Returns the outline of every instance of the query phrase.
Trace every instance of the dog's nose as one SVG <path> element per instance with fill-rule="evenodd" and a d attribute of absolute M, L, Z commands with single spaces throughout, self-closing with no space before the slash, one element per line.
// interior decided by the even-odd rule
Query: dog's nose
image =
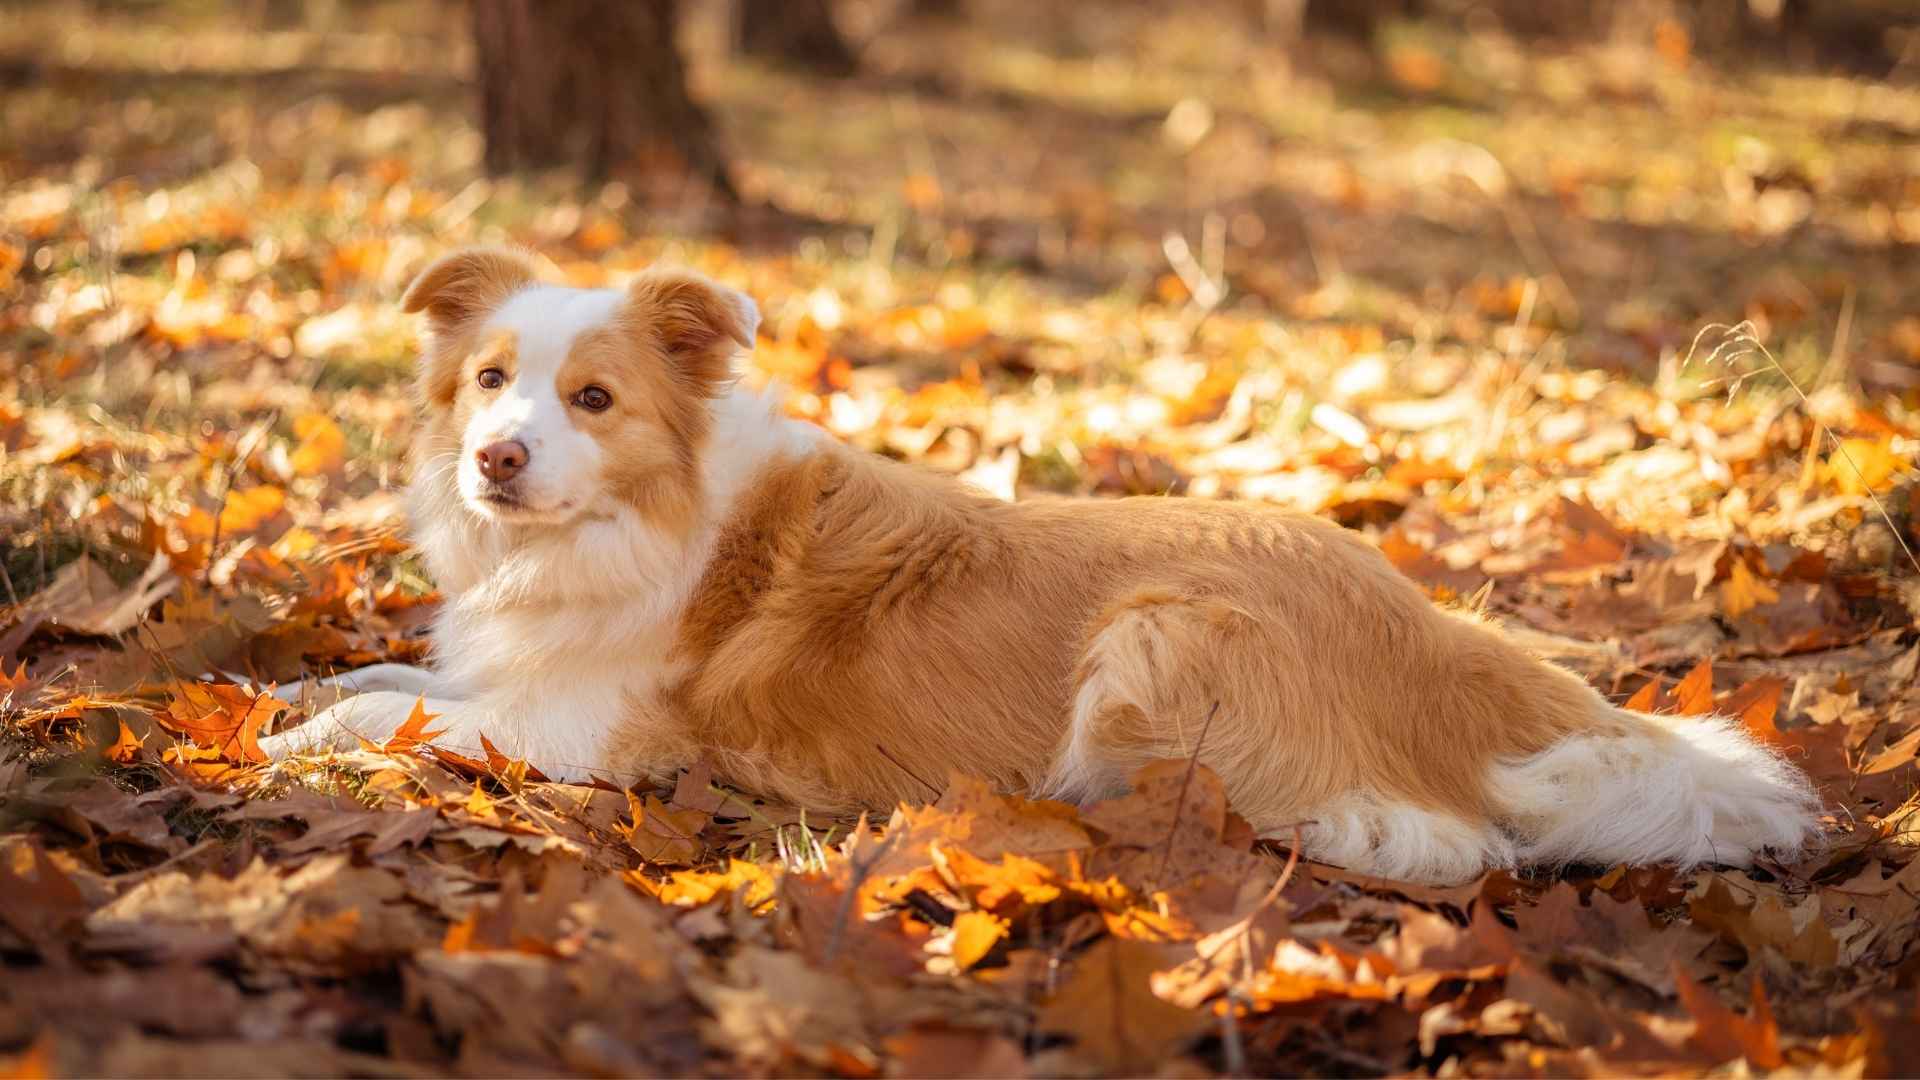
<path fill-rule="evenodd" d="M 529 457 L 528 449 L 522 442 L 509 440 L 496 442 L 476 450 L 477 465 L 484 478 L 497 483 L 503 483 L 511 479 L 526 467 Z"/>

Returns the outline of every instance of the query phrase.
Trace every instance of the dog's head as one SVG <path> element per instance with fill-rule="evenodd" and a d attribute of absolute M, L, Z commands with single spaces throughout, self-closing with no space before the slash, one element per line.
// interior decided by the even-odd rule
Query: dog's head
<path fill-rule="evenodd" d="M 556 526 L 636 508 L 655 517 L 683 515 L 698 492 L 698 454 L 712 420 L 708 402 L 728 387 L 733 355 L 752 344 L 759 313 L 750 298 L 688 270 L 645 271 L 625 289 L 580 289 L 540 284 L 531 261 L 516 252 L 479 248 L 449 255 L 425 269 L 404 294 L 403 310 L 426 313 L 430 331 L 417 382 L 426 427 L 415 469 L 449 473 L 462 503 L 483 519 L 512 525 Z"/>

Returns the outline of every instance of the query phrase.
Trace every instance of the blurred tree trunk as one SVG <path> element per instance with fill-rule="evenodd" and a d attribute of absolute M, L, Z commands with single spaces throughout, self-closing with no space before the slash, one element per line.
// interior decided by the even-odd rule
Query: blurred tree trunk
<path fill-rule="evenodd" d="M 616 176 L 664 186 L 696 178 L 730 201 L 736 197 L 710 116 L 692 100 L 675 36 L 678 12 L 677 0 L 473 0 L 473 27 L 487 168 L 494 173 L 571 164 L 595 179 Z"/>
<path fill-rule="evenodd" d="M 833 21 L 828 0 L 740 0 L 737 9 L 737 39 L 742 52 L 778 64 L 823 75 L 846 76 L 858 69 L 855 54 Z"/>
<path fill-rule="evenodd" d="M 1371 38 L 1380 24 L 1391 19 L 1412 17 L 1420 13 L 1423 6 L 1420 0 L 1306 0 L 1300 18 L 1306 28 L 1327 30 L 1363 38 Z"/>

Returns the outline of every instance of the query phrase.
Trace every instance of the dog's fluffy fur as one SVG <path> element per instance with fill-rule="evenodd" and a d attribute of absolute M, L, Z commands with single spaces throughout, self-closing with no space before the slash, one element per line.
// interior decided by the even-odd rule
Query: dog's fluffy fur
<path fill-rule="evenodd" d="M 391 733 L 425 694 L 451 746 L 475 746 L 480 735 L 556 777 L 662 775 L 705 757 L 732 783 L 816 808 L 854 809 L 919 799 L 955 768 L 1009 789 L 1077 801 L 1112 795 L 1142 762 L 1195 755 L 1223 778 L 1235 808 L 1264 833 L 1303 831 L 1310 855 L 1406 880 L 1454 881 L 1515 863 L 1747 863 L 1766 848 L 1790 857 L 1814 837 L 1817 802 L 1803 776 L 1722 718 L 1658 718 L 1615 709 L 1574 675 L 1529 656 L 1487 624 L 1440 612 L 1360 538 L 1326 522 L 1253 504 L 1174 499 L 992 501 L 946 479 L 843 448 L 732 385 L 732 358 L 753 340 L 758 313 L 748 298 L 686 271 L 649 270 L 624 290 L 577 290 L 537 284 L 532 264 L 515 253 L 485 250 L 454 254 L 424 271 L 403 302 L 429 319 L 411 500 L 418 541 L 448 599 L 436 625 L 434 671 L 384 665 L 343 678 L 359 693 L 269 743 L 277 754 Z M 492 485 L 474 464 L 477 449 L 506 438 L 528 449 L 524 471 Z M 589 383 L 612 393 L 599 413 L 577 403 Z M 484 369 L 500 371 L 504 386 L 481 386 Z"/>

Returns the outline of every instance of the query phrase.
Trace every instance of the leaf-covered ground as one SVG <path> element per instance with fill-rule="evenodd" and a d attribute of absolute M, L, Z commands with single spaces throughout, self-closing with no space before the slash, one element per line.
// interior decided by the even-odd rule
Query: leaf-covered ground
<path fill-rule="evenodd" d="M 864 73 L 829 84 L 726 59 L 707 15 L 688 28 L 699 92 L 715 107 L 753 212 L 724 214 L 692 194 L 481 176 L 457 9 L 361 3 L 287 27 L 205 6 L 14 5 L 0 27 L 0 715 L 0 1070 L 15 1074 L 826 1073 L 838 1075 L 1632 1073 L 1736 1068 L 1891 1074 L 1920 1070 L 1920 748 L 1913 467 L 1920 430 L 1920 87 L 1797 69 L 1723 48 L 1653 4 L 1557 39 L 1415 22 L 1288 45 L 1243 22 L 1242 8 L 979 3 L 969 24 L 912 25 L 855 4 Z M 856 823 L 756 801 L 697 770 L 657 792 L 552 784 L 500 755 L 477 761 L 434 750 L 429 717 L 384 747 L 278 768 L 259 763 L 256 734 L 289 717 L 208 671 L 268 682 L 423 654 L 433 586 L 406 554 L 398 501 L 413 331 L 393 297 L 431 254 L 480 240 L 531 245 L 574 282 L 600 282 L 660 258 L 693 263 L 753 292 L 768 315 L 750 377 L 785 381 L 795 410 L 854 444 L 965 476 L 998 494 L 1148 492 L 1264 499 L 1326 514 L 1365 533 L 1441 603 L 1477 605 L 1617 699 L 1653 710 L 1729 712 L 1808 767 L 1830 804 L 1829 845 L 1799 865 L 1691 874 L 1601 866 L 1433 889 L 1362 878 L 1253 841 L 1206 771 L 1164 762 L 1128 798 L 1083 809 L 1002 796 L 962 776 L 928 778 L 927 802 Z"/>

